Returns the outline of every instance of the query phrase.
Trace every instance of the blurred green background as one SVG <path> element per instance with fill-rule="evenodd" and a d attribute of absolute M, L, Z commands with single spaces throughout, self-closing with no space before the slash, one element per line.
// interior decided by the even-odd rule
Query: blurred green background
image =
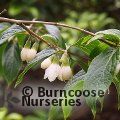
<path fill-rule="evenodd" d="M 49 21 L 61 22 L 65 23 L 69 25 L 80 27 L 89 30 L 93 32 L 110 28 L 115 28 L 120 29 L 120 0 L 0 0 L 0 11 L 1 11 L 6 8 L 7 12 L 2 16 L 11 18 L 20 19 L 32 20 L 33 18 L 37 18 L 38 20 Z M 68 40 L 72 44 L 74 40 L 78 40 L 80 36 L 80 32 L 74 30 L 66 29 L 62 29 L 62 35 L 64 39 Z M 39 114 L 31 116 L 31 115 L 26 118 L 28 120 L 47 120 L 46 116 L 47 116 L 48 113 L 40 112 Z M 10 120 L 20 120 L 24 119 L 22 117 L 18 115 L 18 119 L 13 119 L 17 115 L 14 115 L 12 119 L 5 119 Z M 113 120 L 117 120 L 120 118 L 116 119 L 113 118 Z M 101 114 L 102 117 L 105 114 Z M 40 116 L 44 117 L 42 118 L 38 117 Z M 89 120 L 91 120 L 90 117 Z M 101 119 L 96 119 L 99 120 Z"/>
<path fill-rule="evenodd" d="M 63 22 L 70 25 L 75 26 L 76 26 L 96 32 L 96 31 L 105 29 L 110 28 L 118 28 L 119 30 L 120 12 L 120 0 L 0 0 L 0 10 L 1 12 L 4 8 L 8 10 L 8 11 L 5 16 L 8 17 L 20 19 L 27 19 L 31 20 L 34 18 L 36 18 L 40 20 L 49 21 Z M 79 34 L 78 32 L 73 30 L 73 31 L 64 29 L 62 32 L 62 34 L 65 39 L 69 39 L 70 43 L 73 43 L 73 38 L 78 40 Z"/>

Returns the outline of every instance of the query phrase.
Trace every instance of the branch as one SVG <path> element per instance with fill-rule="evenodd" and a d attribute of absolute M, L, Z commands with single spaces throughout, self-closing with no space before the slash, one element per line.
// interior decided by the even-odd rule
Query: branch
<path fill-rule="evenodd" d="M 3 17 L 0 17 L 0 21 L 3 22 L 7 22 L 19 24 L 21 25 L 22 24 L 26 24 L 26 25 L 29 24 L 45 24 L 58 26 L 63 27 L 74 29 L 85 33 L 92 36 L 95 36 L 95 33 L 85 30 L 81 28 L 68 25 L 61 23 L 50 22 L 38 21 L 33 21 L 21 20 L 11 19 Z M 112 44 L 111 42 L 107 41 L 104 39 L 100 39 L 100 41 L 105 43 L 111 46 L 112 47 L 116 47 L 120 45 L 118 45 Z M 43 40 L 40 38 L 37 37 L 39 36 L 35 36 L 40 40 L 40 39 L 43 41 L 46 41 L 44 40 Z M 34 34 L 34 35 L 38 35 L 33 32 L 32 35 Z M 26 27 L 25 25 L 23 26 Z"/>
<path fill-rule="evenodd" d="M 43 41 L 45 43 L 49 46 L 50 46 L 54 48 L 59 48 L 57 47 L 58 46 L 52 45 L 47 42 L 40 36 L 35 33 L 27 27 L 22 23 L 16 23 L 28 32 L 28 33 L 39 40 L 39 41 Z"/>
<path fill-rule="evenodd" d="M 3 22 L 7 22 L 19 24 L 17 23 L 21 24 L 19 23 L 28 24 L 45 24 L 58 26 L 65 27 L 77 30 L 85 33 L 90 35 L 94 36 L 95 34 L 89 31 L 82 29 L 78 27 L 75 27 L 71 26 L 61 23 L 50 22 L 38 21 L 34 21 L 20 20 L 12 19 L 1 17 L 0 16 L 0 21 Z"/>

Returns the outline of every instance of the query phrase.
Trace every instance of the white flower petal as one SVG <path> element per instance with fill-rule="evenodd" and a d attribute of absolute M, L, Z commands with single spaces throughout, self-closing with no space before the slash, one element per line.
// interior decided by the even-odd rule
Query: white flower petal
<path fill-rule="evenodd" d="M 23 48 L 21 52 L 21 57 L 22 61 L 26 61 L 28 52 L 30 50 L 27 48 Z"/>
<path fill-rule="evenodd" d="M 60 67 L 58 64 L 54 64 L 52 63 L 45 71 L 44 79 L 48 78 L 50 82 L 54 81 L 58 76 L 59 75 Z"/>
<path fill-rule="evenodd" d="M 41 64 L 41 68 L 44 69 L 48 68 L 51 64 L 51 62 L 50 58 L 48 58 L 44 60 Z"/>
<path fill-rule="evenodd" d="M 115 73 L 118 74 L 120 70 L 120 62 L 116 67 Z"/>
<path fill-rule="evenodd" d="M 35 49 L 29 49 L 29 51 L 27 53 L 27 59 L 25 60 L 29 61 L 33 60 L 36 56 L 37 52 Z"/>
<path fill-rule="evenodd" d="M 64 81 L 65 80 L 69 80 L 72 76 L 72 71 L 70 67 L 71 66 L 64 66 L 61 68 L 61 72 L 59 74 L 59 78 L 58 76 L 59 80 Z"/>

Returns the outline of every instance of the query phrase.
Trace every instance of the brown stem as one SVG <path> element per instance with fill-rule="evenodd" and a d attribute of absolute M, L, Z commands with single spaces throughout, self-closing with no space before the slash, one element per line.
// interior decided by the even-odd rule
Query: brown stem
<path fill-rule="evenodd" d="M 78 27 L 71 26 L 61 23 L 50 22 L 38 21 L 34 21 L 20 20 L 11 19 L 3 17 L 0 17 L 0 21 L 3 22 L 9 22 L 13 23 L 20 24 L 22 23 L 27 25 L 28 24 L 45 24 L 58 26 L 65 27 L 77 30 L 83 32 L 92 36 L 95 36 L 95 34 L 91 32 Z M 116 47 L 116 45 L 111 43 L 110 42 L 105 40 L 106 39 L 100 39 L 100 41 L 105 43 L 111 46 L 112 47 Z M 33 36 L 33 33 L 32 34 Z M 38 39 L 38 36 L 37 37 Z"/>
<path fill-rule="evenodd" d="M 40 36 L 38 35 L 27 27 L 22 23 L 17 23 L 17 24 L 27 31 L 29 34 L 36 38 L 40 41 L 44 42 L 45 43 L 49 46 L 55 49 L 57 49 L 63 51 L 65 50 L 57 46 L 52 44 L 53 45 L 50 44 L 44 39 Z"/>
<path fill-rule="evenodd" d="M 24 29 L 31 35 L 41 41 L 42 41 L 48 45 L 51 46 L 48 42 L 47 42 L 40 36 L 35 33 L 27 27 L 22 23 L 18 23 L 18 25 L 22 27 Z"/>
<path fill-rule="evenodd" d="M 8 18 L 0 17 L 0 21 L 2 22 L 6 22 L 17 23 L 30 24 L 45 24 L 52 25 L 65 27 L 74 29 L 85 33 L 90 35 L 94 36 L 95 34 L 89 31 L 82 29 L 78 27 L 75 27 L 71 26 L 61 23 L 50 22 L 38 21 L 34 21 L 20 20 L 10 19 Z"/>

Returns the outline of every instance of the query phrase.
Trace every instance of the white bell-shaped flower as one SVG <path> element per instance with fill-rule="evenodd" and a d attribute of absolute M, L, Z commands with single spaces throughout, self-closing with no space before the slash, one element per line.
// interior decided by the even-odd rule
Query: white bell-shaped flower
<path fill-rule="evenodd" d="M 120 71 L 120 63 L 118 63 L 116 67 L 115 73 L 118 74 Z"/>
<path fill-rule="evenodd" d="M 51 64 L 51 58 L 49 56 L 48 58 L 44 60 L 41 64 L 41 68 L 44 69 L 48 68 Z"/>
<path fill-rule="evenodd" d="M 26 61 L 27 56 L 29 49 L 30 48 L 23 48 L 21 52 L 21 57 L 22 61 Z"/>
<path fill-rule="evenodd" d="M 50 82 L 54 81 L 58 76 L 61 69 L 62 68 L 58 65 L 60 64 L 54 63 L 52 63 L 45 71 L 44 79 L 48 78 Z"/>
<path fill-rule="evenodd" d="M 71 66 L 62 66 L 60 71 L 59 74 L 58 79 L 62 81 L 68 80 L 72 78 L 73 74 L 72 75 L 72 71 L 70 67 Z"/>
<path fill-rule="evenodd" d="M 61 65 L 61 69 L 59 73 L 58 79 L 62 81 L 69 80 L 71 77 L 72 79 L 73 74 L 72 73 L 71 67 L 70 69 L 69 57 L 67 53 L 67 51 L 65 51 L 62 56 L 60 60 L 62 64 Z"/>
<path fill-rule="evenodd" d="M 32 48 L 28 50 L 26 60 L 28 62 L 32 60 L 36 57 L 37 51 L 34 49 Z"/>

